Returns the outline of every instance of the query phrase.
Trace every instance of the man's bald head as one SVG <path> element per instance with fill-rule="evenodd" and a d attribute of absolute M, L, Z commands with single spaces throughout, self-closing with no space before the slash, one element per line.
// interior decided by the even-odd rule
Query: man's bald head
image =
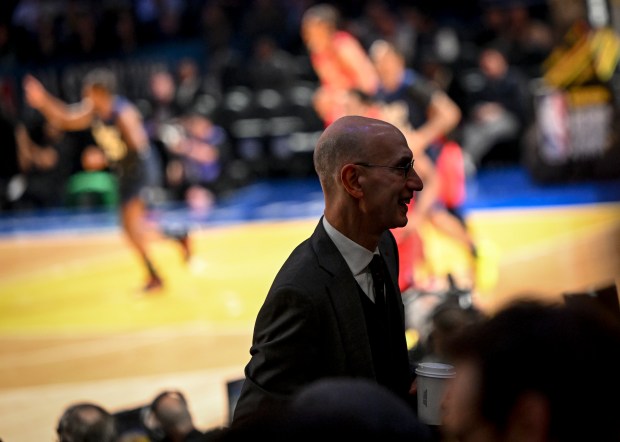
<path fill-rule="evenodd" d="M 314 166 L 323 188 L 326 193 L 332 190 L 336 184 L 342 167 L 346 164 L 360 162 L 369 162 L 370 148 L 373 139 L 387 131 L 398 131 L 398 129 L 389 123 L 381 120 L 359 116 L 346 116 L 338 119 L 326 128 L 319 139 L 314 152 Z"/>

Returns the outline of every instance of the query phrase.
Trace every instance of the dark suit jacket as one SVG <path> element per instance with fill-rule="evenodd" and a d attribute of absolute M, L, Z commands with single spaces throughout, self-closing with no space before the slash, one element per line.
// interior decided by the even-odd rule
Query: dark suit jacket
<path fill-rule="evenodd" d="M 344 259 L 326 232 L 321 219 L 311 237 L 296 247 L 278 273 L 257 316 L 251 350 L 251 359 L 245 369 L 245 380 L 235 410 L 233 424 L 243 420 L 256 412 L 280 405 L 303 387 L 318 379 L 329 377 L 358 377 L 376 380 L 368 334 L 358 285 Z M 397 326 L 402 328 L 402 342 L 396 343 L 399 353 L 399 365 L 392 367 L 393 376 L 403 388 L 398 394 L 406 397 L 412 380 L 408 362 L 404 323 L 404 309 L 398 285 L 398 251 L 393 235 L 388 230 L 381 239 L 379 249 L 387 264 L 393 289 L 387 291 L 398 298 L 391 303 L 397 305 L 400 320 Z"/>

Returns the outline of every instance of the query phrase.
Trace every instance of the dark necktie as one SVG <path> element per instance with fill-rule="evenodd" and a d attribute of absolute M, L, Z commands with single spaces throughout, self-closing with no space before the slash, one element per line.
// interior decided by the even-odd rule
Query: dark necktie
<path fill-rule="evenodd" d="M 371 263 L 370 261 L 369 268 L 372 276 L 375 292 L 375 304 L 377 309 L 380 313 L 385 314 L 385 282 L 383 258 L 380 255 L 374 254 Z"/>

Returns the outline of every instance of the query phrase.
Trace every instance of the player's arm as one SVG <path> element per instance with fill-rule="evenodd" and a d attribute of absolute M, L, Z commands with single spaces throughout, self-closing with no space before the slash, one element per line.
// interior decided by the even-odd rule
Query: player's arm
<path fill-rule="evenodd" d="M 118 116 L 116 124 L 128 149 L 133 150 L 140 150 L 146 147 L 149 143 L 148 136 L 144 128 L 141 116 L 136 108 L 132 106 L 125 106 Z"/>
<path fill-rule="evenodd" d="M 40 81 L 28 74 L 24 79 L 23 84 L 26 102 L 31 106 L 40 112 L 52 123 L 63 129 L 72 131 L 86 129 L 91 123 L 93 116 L 93 108 L 90 100 L 84 99 L 78 103 L 70 105 L 51 95 L 45 88 Z"/>
<path fill-rule="evenodd" d="M 446 93 L 438 89 L 433 92 L 427 108 L 427 120 L 424 124 L 417 128 L 418 135 L 422 138 L 424 146 L 428 146 L 431 143 L 444 136 L 454 129 L 459 124 L 461 117 L 461 112 L 458 106 Z"/>
<path fill-rule="evenodd" d="M 379 82 L 379 78 L 374 66 L 361 44 L 353 40 L 349 40 L 340 44 L 337 48 L 340 61 L 346 66 L 348 71 L 352 73 L 356 76 L 356 83 L 359 89 L 372 96 L 376 93 Z"/>
<path fill-rule="evenodd" d="M 426 110 L 426 119 L 425 123 L 416 128 L 416 136 L 418 143 L 425 147 L 444 136 L 457 127 L 462 117 L 461 111 L 457 104 L 441 89 L 431 82 L 420 76 L 407 90 L 409 97 L 420 106 Z"/>

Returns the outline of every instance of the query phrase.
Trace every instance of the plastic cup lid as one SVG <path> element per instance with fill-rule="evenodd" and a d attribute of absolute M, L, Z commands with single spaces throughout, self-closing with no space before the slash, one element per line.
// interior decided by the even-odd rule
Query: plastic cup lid
<path fill-rule="evenodd" d="M 439 378 L 451 378 L 455 376 L 455 370 L 453 366 L 448 364 L 441 363 L 435 362 L 423 362 L 418 365 L 415 371 L 417 375 Z"/>

